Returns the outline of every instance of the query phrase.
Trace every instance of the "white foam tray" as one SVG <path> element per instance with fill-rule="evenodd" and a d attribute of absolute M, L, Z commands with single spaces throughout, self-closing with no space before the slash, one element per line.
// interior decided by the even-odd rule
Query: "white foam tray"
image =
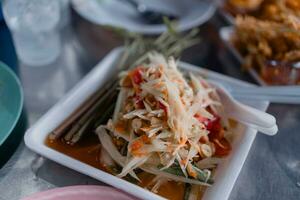
<path fill-rule="evenodd" d="M 63 165 L 113 186 L 142 199 L 164 199 L 153 193 L 138 186 L 81 162 L 46 146 L 44 142 L 48 134 L 59 125 L 79 106 L 91 95 L 109 79 L 114 72 L 116 62 L 119 59 L 122 52 L 122 48 L 117 48 L 110 53 L 83 79 L 66 95 L 42 117 L 27 131 L 24 139 L 27 147 L 47 158 Z M 226 200 L 229 196 L 246 158 L 253 142 L 256 136 L 256 131 L 239 125 L 235 131 L 236 136 L 233 145 L 233 149 L 231 153 L 222 164 L 218 166 L 215 176 L 215 181 L 214 185 L 206 190 L 203 200 Z M 179 66 L 183 69 L 199 73 L 210 79 L 232 85 L 236 87 L 251 87 L 251 85 L 242 81 L 238 80 L 210 71 L 186 63 L 180 62 Z M 258 102 L 257 100 L 253 106 L 261 110 L 266 110 L 269 102 Z"/>

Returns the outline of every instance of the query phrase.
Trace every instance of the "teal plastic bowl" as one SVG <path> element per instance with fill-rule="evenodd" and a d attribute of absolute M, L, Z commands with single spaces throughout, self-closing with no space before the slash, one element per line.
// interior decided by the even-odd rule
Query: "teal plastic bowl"
<path fill-rule="evenodd" d="M 0 169 L 10 157 L 18 146 L 23 136 L 26 129 L 27 123 L 24 109 L 24 100 L 22 87 L 18 78 L 12 70 L 4 64 L 5 63 L 0 62 L 0 128 Z"/>

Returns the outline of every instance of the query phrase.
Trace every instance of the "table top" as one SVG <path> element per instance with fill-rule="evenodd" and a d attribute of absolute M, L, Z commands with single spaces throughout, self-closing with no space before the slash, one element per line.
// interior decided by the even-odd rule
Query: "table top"
<path fill-rule="evenodd" d="M 266 200 L 299 199 L 300 195 L 300 124 L 300 105 L 271 104 L 268 111 L 277 118 L 279 133 L 273 137 L 258 134 L 231 194 L 229 200 L 243 200 L 262 199 Z M 73 26 L 67 26 L 62 31 L 63 50 L 59 59 L 51 65 L 42 67 L 31 67 L 20 64 L 20 74 L 24 88 L 26 107 L 30 126 L 53 105 L 87 73 L 101 58 L 107 52 L 101 44 L 96 48 L 94 43 L 89 47 L 95 52 L 88 51 L 86 47 L 88 37 L 84 37 L 83 30 L 92 25 L 73 15 Z M 103 183 L 55 163 L 36 154 L 28 149 L 22 142 L 13 156 L 0 171 L 0 200 L 16 200 L 36 192 L 63 186 L 86 184 L 92 184 L 103 185 Z M 190 50 L 183 56 L 183 60 L 199 65 L 227 74 L 231 75 L 237 78 L 249 80 L 248 76 L 241 73 L 237 64 L 229 58 L 216 36 L 216 29 L 219 25 L 218 17 L 214 17 L 210 22 L 203 27 L 201 32 L 202 44 Z M 95 30 L 91 26 L 89 30 Z"/>

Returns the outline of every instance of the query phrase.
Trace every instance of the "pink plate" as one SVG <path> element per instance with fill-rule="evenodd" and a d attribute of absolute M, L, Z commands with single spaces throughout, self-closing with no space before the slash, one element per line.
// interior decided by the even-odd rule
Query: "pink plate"
<path fill-rule="evenodd" d="M 23 200 L 135 200 L 137 199 L 116 189 L 111 187 L 102 186 L 84 185 L 82 186 L 72 186 L 53 189 L 46 191 L 38 193 L 32 195 L 22 199 Z"/>

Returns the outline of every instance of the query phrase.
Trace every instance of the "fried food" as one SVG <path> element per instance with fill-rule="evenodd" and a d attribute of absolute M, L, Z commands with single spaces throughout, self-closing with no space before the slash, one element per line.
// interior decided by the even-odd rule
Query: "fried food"
<path fill-rule="evenodd" d="M 236 19 L 235 27 L 235 31 L 231 39 L 236 48 L 245 59 L 244 67 L 248 69 L 253 67 L 259 72 L 261 76 L 275 76 L 276 74 L 266 72 L 266 67 L 275 67 L 277 66 L 277 75 L 282 77 L 284 75 L 280 72 L 278 72 L 278 68 L 282 67 L 294 68 L 292 67 L 300 62 L 300 22 L 295 16 L 290 16 L 286 18 L 281 22 L 265 20 L 261 20 L 254 17 L 247 16 L 243 17 L 239 15 Z M 289 82 L 289 73 L 286 81 L 279 80 L 280 84 L 284 82 Z"/>
<path fill-rule="evenodd" d="M 225 4 L 225 9 L 235 16 L 240 15 L 240 14 L 253 16 L 260 19 L 269 20 L 280 22 L 284 21 L 287 17 L 291 15 L 300 17 L 300 0 L 227 0 Z"/>

